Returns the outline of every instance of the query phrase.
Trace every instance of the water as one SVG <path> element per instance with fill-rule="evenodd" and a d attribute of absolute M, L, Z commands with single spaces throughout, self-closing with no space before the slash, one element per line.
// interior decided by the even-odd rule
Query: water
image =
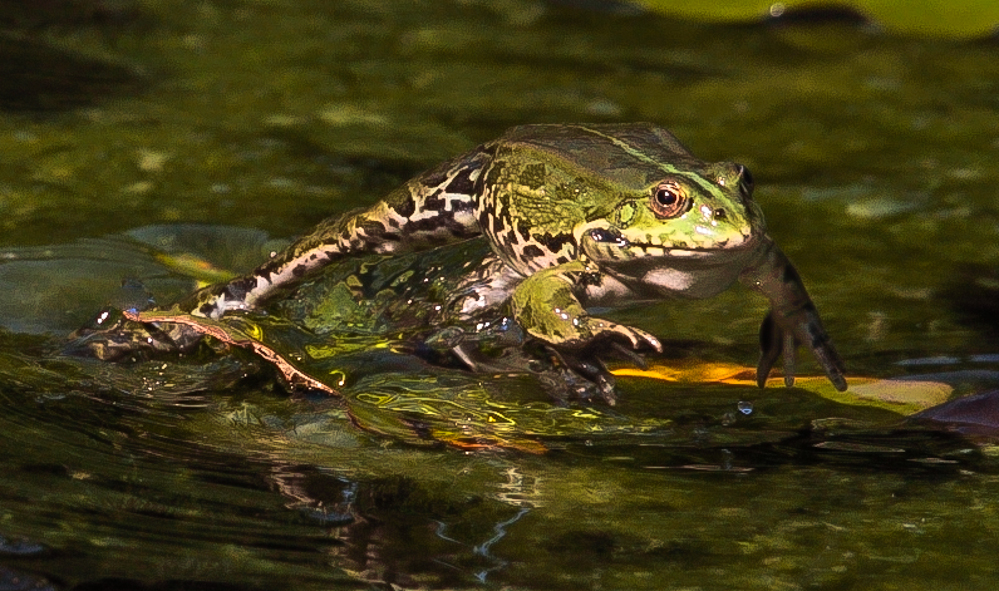
<path fill-rule="evenodd" d="M 5 21 L 4 54 L 51 67 L 51 77 L 7 67 L 0 111 L 0 249 L 31 256 L 0 265 L 0 471 L 0 583 L 11 588 L 329 588 L 706 589 L 992 589 L 997 576 L 992 545 L 999 523 L 996 447 L 979 433 L 963 436 L 904 421 L 924 401 L 996 391 L 999 280 L 999 124 L 999 56 L 995 40 L 901 39 L 857 24 L 804 22 L 784 27 L 693 23 L 654 16 L 580 11 L 524 0 L 496 2 L 113 3 L 83 17 L 48 12 L 42 22 Z M 191 287 L 181 260 L 157 258 L 170 244 L 142 242 L 164 234 L 142 228 L 160 224 L 211 224 L 216 230 L 189 240 L 221 270 L 247 268 L 275 246 L 266 236 L 293 236 L 330 213 L 369 202 L 419 171 L 523 122 L 652 120 L 669 128 L 700 158 L 737 160 L 752 168 L 771 233 L 799 268 L 854 378 L 871 378 L 864 405 L 835 397 L 815 382 L 765 390 L 711 373 L 752 364 L 765 303 L 740 288 L 705 302 L 668 302 L 615 316 L 666 337 L 668 356 L 653 362 L 654 377 L 619 377 L 619 405 L 554 407 L 528 380 L 498 377 L 472 392 L 467 376 L 404 367 L 386 356 L 350 357 L 344 371 L 366 364 L 379 372 L 347 384 L 347 397 L 288 396 L 268 368 L 244 352 L 116 366 L 54 356 L 60 338 L 113 298 L 134 302 L 147 295 L 121 280 L 137 278 L 159 299 Z M 385 413 L 389 397 L 400 404 L 453 404 L 466 437 Z M 476 414 L 487 403 L 515 426 L 506 431 Z M 925 384 L 916 402 L 884 401 Z M 803 354 L 801 374 L 815 376 L 816 366 Z M 892 391 L 888 378 L 916 379 Z M 254 229 L 238 236 L 220 225 Z M 668 368 L 687 371 L 670 382 Z"/>

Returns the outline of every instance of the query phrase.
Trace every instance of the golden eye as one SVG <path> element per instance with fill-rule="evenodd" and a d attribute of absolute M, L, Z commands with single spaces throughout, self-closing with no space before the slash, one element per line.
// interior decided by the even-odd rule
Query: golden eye
<path fill-rule="evenodd" d="M 692 207 L 692 202 L 680 185 L 674 181 L 663 181 L 657 185 L 652 194 L 650 203 L 653 211 L 658 218 L 665 219 L 677 217 L 687 212 Z"/>

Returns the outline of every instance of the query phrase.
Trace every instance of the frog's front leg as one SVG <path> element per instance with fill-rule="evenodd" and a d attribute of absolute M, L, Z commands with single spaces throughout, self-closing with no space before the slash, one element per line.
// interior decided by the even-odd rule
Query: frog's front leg
<path fill-rule="evenodd" d="M 521 282 L 514 291 L 511 300 L 514 318 L 527 334 L 543 343 L 557 354 L 572 369 L 595 383 L 602 397 L 610 404 L 614 403 L 613 380 L 599 356 L 598 346 L 623 349 L 622 343 L 634 350 L 651 349 L 661 353 L 662 345 L 656 337 L 640 329 L 623 325 L 589 315 L 577 297 L 598 271 L 585 261 L 576 260 L 565 264 L 540 270 Z M 632 354 L 625 354 L 633 360 L 636 356 Z"/>
<path fill-rule="evenodd" d="M 790 387 L 794 382 L 796 348 L 800 343 L 808 346 L 836 389 L 843 392 L 847 389 L 844 364 L 824 328 L 818 312 L 793 265 L 783 252 L 770 240 L 762 246 L 757 263 L 749 266 L 739 277 L 743 283 L 767 297 L 772 307 L 761 325 L 760 338 L 762 352 L 757 371 L 757 380 L 760 387 L 764 386 L 771 369 L 779 357 L 783 356 L 784 362 L 785 384 Z"/>

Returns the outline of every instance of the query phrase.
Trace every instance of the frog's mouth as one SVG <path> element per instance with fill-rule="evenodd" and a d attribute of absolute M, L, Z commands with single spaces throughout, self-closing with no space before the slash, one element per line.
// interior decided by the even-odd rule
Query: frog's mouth
<path fill-rule="evenodd" d="M 755 249 L 759 239 L 754 235 L 740 235 L 724 240 L 716 241 L 709 248 L 695 245 L 661 244 L 631 241 L 618 232 L 604 228 L 594 228 L 585 232 L 580 242 L 583 250 L 593 261 L 615 264 L 626 264 L 630 261 L 639 261 L 645 259 L 672 258 L 678 263 L 685 261 L 701 264 L 725 264 L 730 257 L 737 257 Z"/>

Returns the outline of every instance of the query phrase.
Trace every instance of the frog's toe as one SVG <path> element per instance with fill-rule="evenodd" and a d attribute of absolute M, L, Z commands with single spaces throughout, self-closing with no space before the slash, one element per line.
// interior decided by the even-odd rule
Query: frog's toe
<path fill-rule="evenodd" d="M 764 388 L 771 370 L 779 358 L 783 357 L 783 364 L 784 382 L 786 387 L 792 387 L 795 381 L 797 349 L 799 343 L 794 334 L 784 330 L 774 320 L 772 311 L 766 315 L 760 329 L 760 338 L 761 354 L 757 370 L 757 383 L 760 388 Z"/>
<path fill-rule="evenodd" d="M 593 336 L 592 341 L 609 340 L 613 343 L 626 342 L 632 350 L 638 351 L 650 349 L 658 353 L 662 353 L 662 345 L 659 339 L 650 333 L 640 329 L 603 320 L 596 320 L 592 328 Z"/>
<path fill-rule="evenodd" d="M 828 378 L 837 390 L 841 392 L 846 391 L 848 387 L 845 376 L 845 366 L 837 351 L 827 342 L 827 346 L 819 347 L 814 350 L 814 354 L 817 359 L 824 370 Z"/>
<path fill-rule="evenodd" d="M 544 349 L 555 366 L 557 379 L 545 381 L 546 388 L 553 397 L 562 400 L 572 399 L 576 400 L 589 401 L 598 396 L 611 406 L 616 403 L 615 380 L 603 360 L 588 352 L 578 351 L 569 352 L 545 345 Z"/>
<path fill-rule="evenodd" d="M 595 381 L 597 389 L 604 401 L 610 406 L 614 406 L 616 403 L 616 382 L 612 375 L 608 372 L 596 376 Z"/>
<path fill-rule="evenodd" d="M 616 380 L 602 360 L 596 357 L 590 359 L 580 363 L 578 371 L 595 386 L 596 391 L 607 404 L 612 406 L 616 404 Z"/>
<path fill-rule="evenodd" d="M 757 369 L 757 385 L 761 388 L 765 387 L 766 382 L 772 368 L 783 351 L 784 345 L 784 334 L 778 327 L 770 311 L 761 323 L 759 335 L 761 353 Z"/>
<path fill-rule="evenodd" d="M 633 349 L 628 348 L 618 342 L 611 342 L 611 348 L 615 356 L 642 370 L 648 370 L 648 364 L 644 357 Z"/>

